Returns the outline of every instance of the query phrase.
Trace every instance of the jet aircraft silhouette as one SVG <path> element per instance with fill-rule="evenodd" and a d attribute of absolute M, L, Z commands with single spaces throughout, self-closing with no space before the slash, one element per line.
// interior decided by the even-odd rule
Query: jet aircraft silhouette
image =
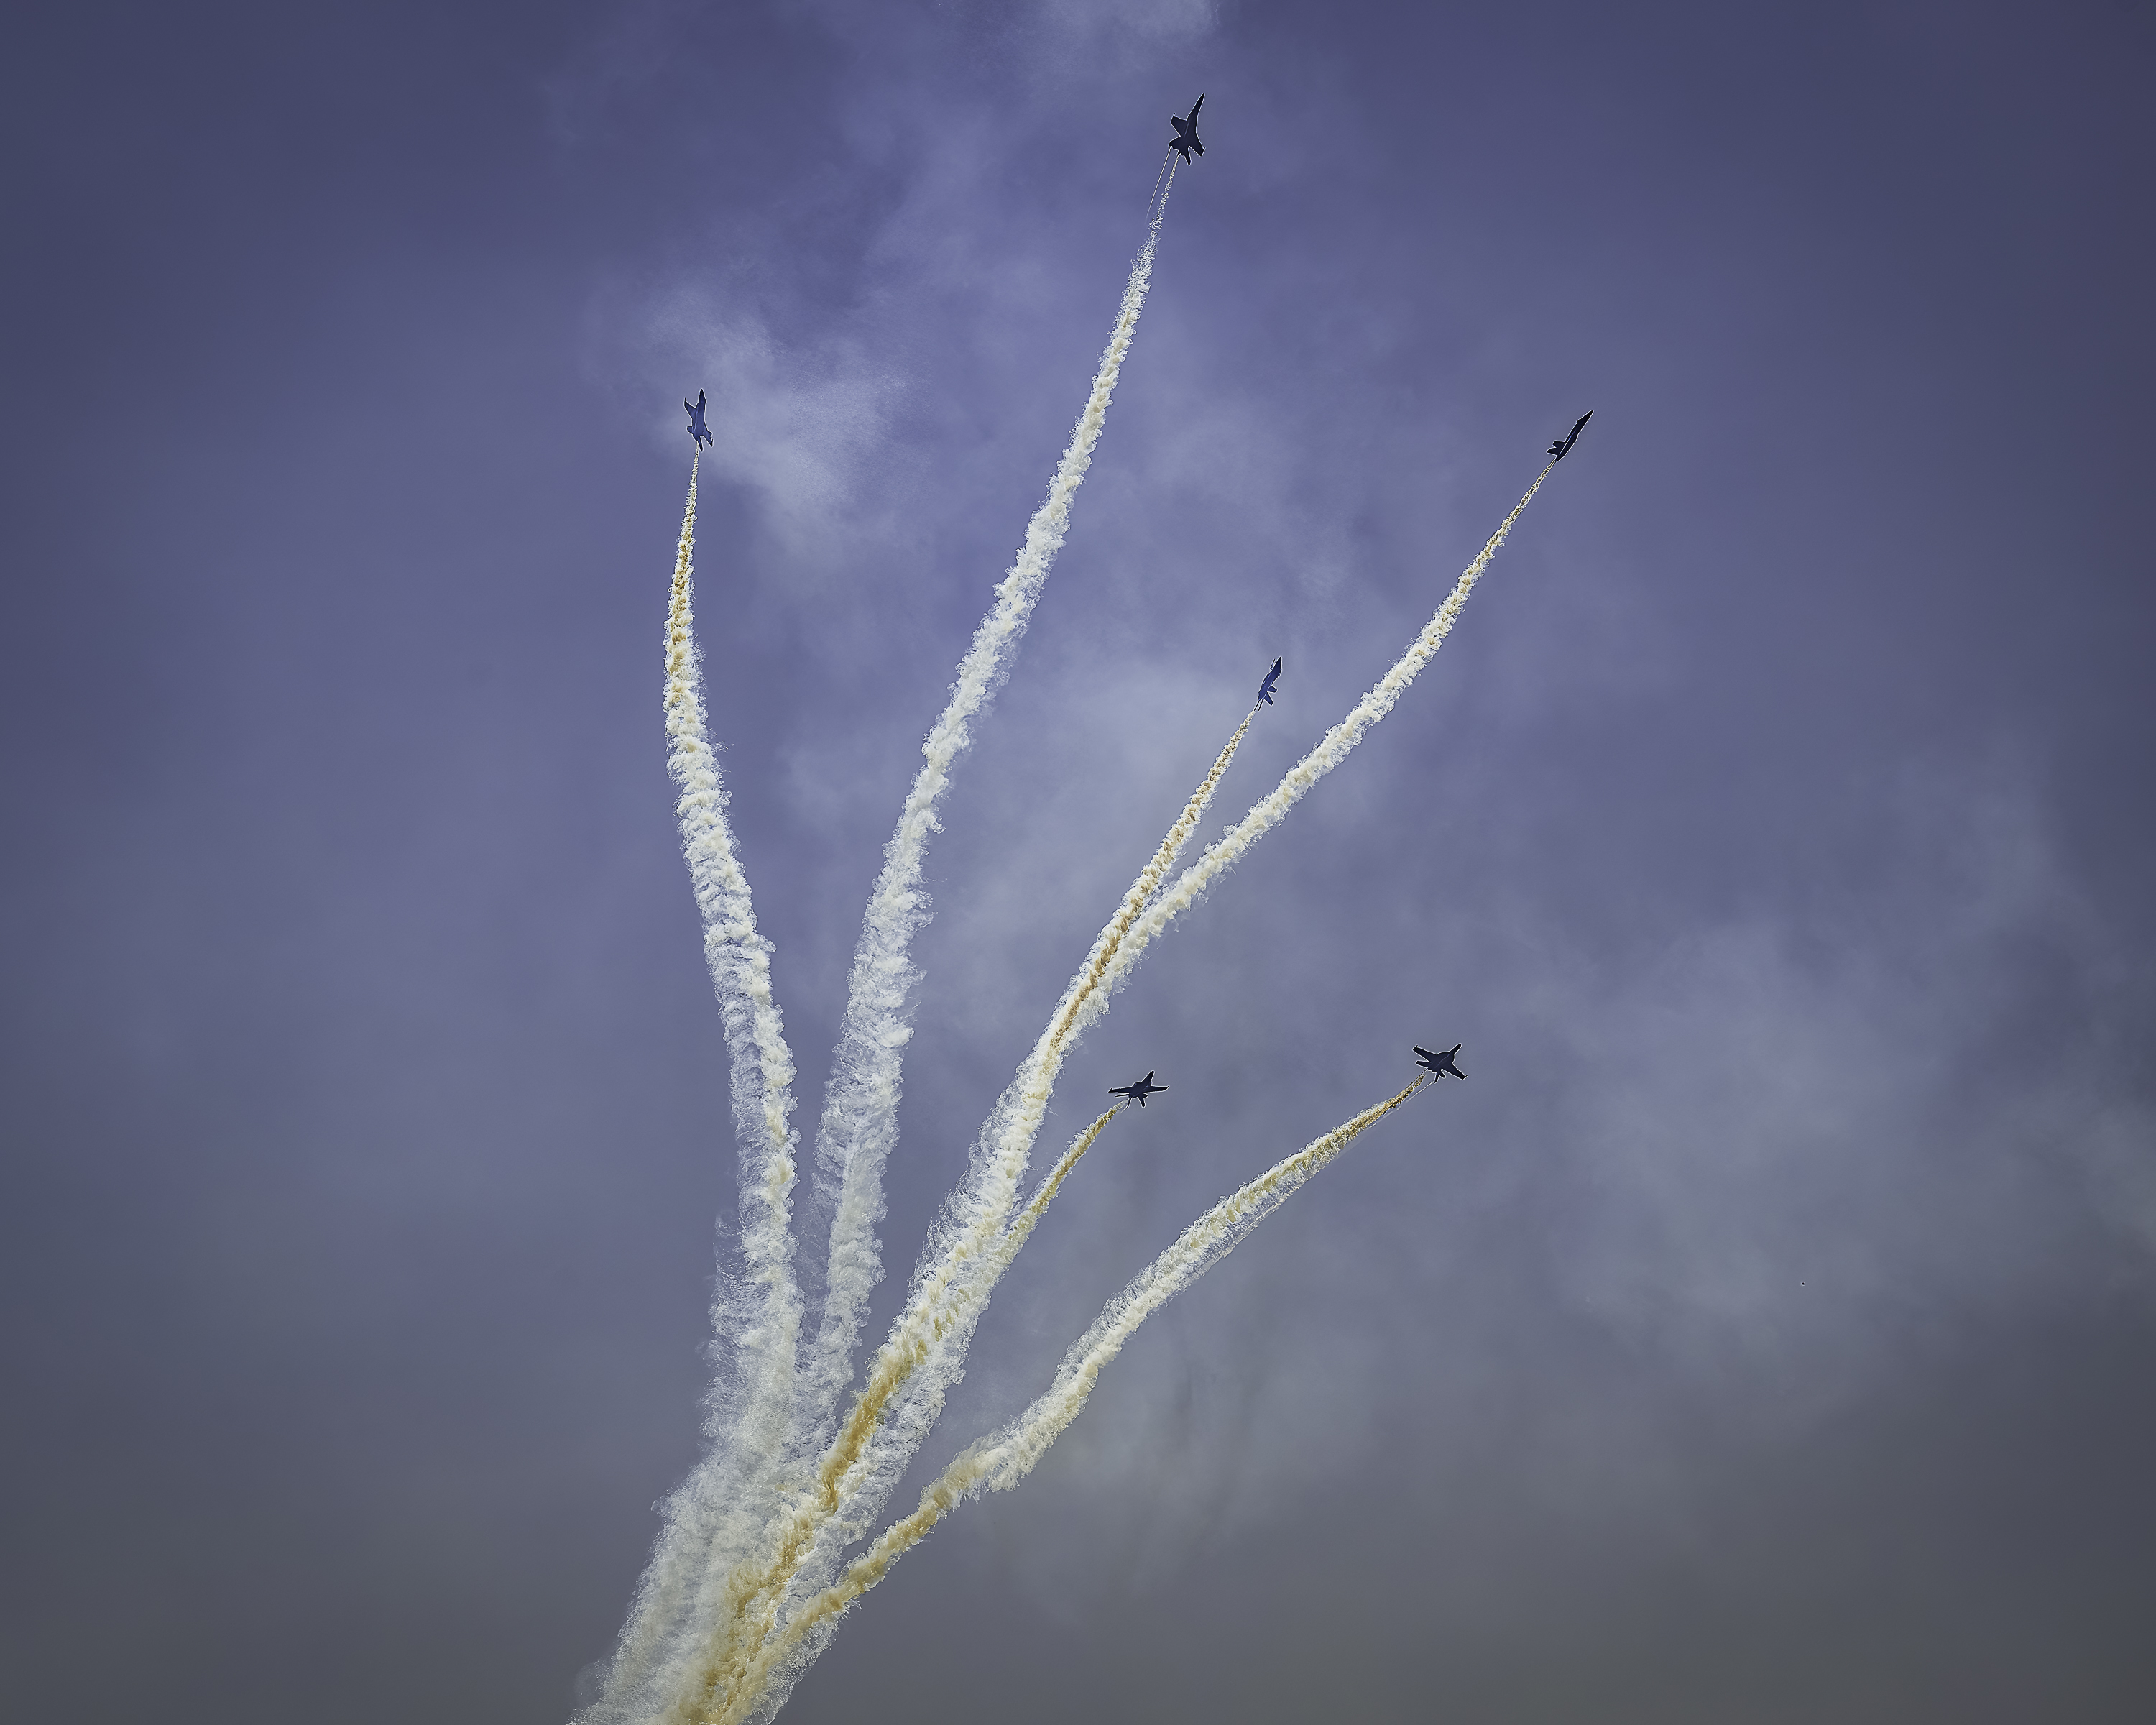
<path fill-rule="evenodd" d="M 1572 429 L 1569 434 L 1550 446 L 1548 452 L 1553 459 L 1561 459 L 1570 449 L 1584 425 L 1592 416 L 1592 409 L 1588 413 L 1582 416 Z"/>
<path fill-rule="evenodd" d="M 1138 1101 L 1142 1108 L 1147 1095 L 1164 1092 L 1168 1087 L 1152 1084 L 1153 1072 L 1149 1070 L 1145 1078 L 1129 1086 L 1111 1088 L 1110 1093 L 1117 1094 Z"/>
<path fill-rule="evenodd" d="M 1416 1045 L 1412 1050 L 1419 1057 L 1414 1064 L 1425 1069 L 1440 1077 L 1448 1075 L 1464 1080 L 1464 1075 L 1453 1061 L 1462 1045 L 1456 1045 L 1451 1050 L 1434 1053 Z"/>
<path fill-rule="evenodd" d="M 1176 133 L 1168 147 L 1179 154 L 1185 166 L 1189 163 L 1193 151 L 1201 157 L 1204 152 L 1197 134 L 1198 115 L 1204 99 L 1202 93 L 1187 118 L 1171 116 L 1171 122 Z"/>
<path fill-rule="evenodd" d="M 1282 670 L 1285 657 L 1276 657 L 1275 664 L 1265 678 L 1257 696 L 1257 702 L 1268 705 L 1273 704 L 1272 692 Z"/>
<path fill-rule="evenodd" d="M 713 441 L 705 424 L 706 392 L 701 390 L 694 405 L 685 401 L 684 407 L 690 416 L 690 423 L 687 429 L 700 449 Z"/>

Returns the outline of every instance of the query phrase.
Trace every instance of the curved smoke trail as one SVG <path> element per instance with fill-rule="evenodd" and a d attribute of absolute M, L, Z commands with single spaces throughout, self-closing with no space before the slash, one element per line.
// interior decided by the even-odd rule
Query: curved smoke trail
<path fill-rule="evenodd" d="M 1037 1132 L 1079 1007 L 1103 983 L 1114 955 L 1200 823 L 1255 715 L 1255 706 L 1223 748 L 1096 940 L 1027 1065 L 1000 1106 L 1029 1122 L 1024 1145 L 1010 1146 L 988 1171 L 998 1183 L 975 1197 L 968 1226 L 945 1239 L 932 1234 L 903 1312 L 870 1362 L 865 1382 L 815 1466 L 813 1483 L 773 1534 L 767 1562 L 742 1565 L 730 1578 L 695 1689 L 703 1701 L 731 1690 L 733 1678 L 769 1634 L 788 1598 L 816 1591 L 834 1573 L 844 1548 L 865 1532 L 940 1411 L 992 1291 L 1077 1157 L 1118 1111 L 1111 1109 L 1082 1135 L 1012 1228 L 1005 1225 L 1033 1136 Z"/>
<path fill-rule="evenodd" d="M 1099 1375 L 1146 1318 L 1238 1246 L 1255 1228 L 1368 1128 L 1412 1096 L 1427 1081 L 1422 1077 L 1318 1139 L 1214 1204 L 1106 1306 L 1094 1323 L 1068 1351 L 1049 1389 L 1001 1430 L 968 1446 L 924 1491 L 917 1510 L 886 1529 L 838 1580 L 802 1604 L 748 1663 L 734 1692 L 708 1717 L 716 1725 L 767 1717 L 827 1640 L 839 1614 L 871 1587 L 947 1512 L 987 1490 L 1008 1491 L 1018 1485 L 1082 1409 Z"/>
<path fill-rule="evenodd" d="M 727 799 L 708 736 L 694 629 L 693 553 L 698 464 L 694 463 L 672 582 L 665 644 L 668 773 L 680 788 L 675 811 L 730 1056 L 730 1094 L 739 1147 L 740 1272 L 722 1276 L 712 1316 L 726 1357 L 706 1401 L 706 1457 L 667 1502 L 654 1557 L 641 1579 L 595 1717 L 619 1717 L 664 1689 L 714 1552 L 737 1549 L 774 1507 L 790 1425 L 803 1303 L 793 1276 L 790 1211 L 797 1136 L 789 1122 L 794 1070 L 770 981 L 771 943 L 757 932 L 750 891 L 725 814 Z"/>
<path fill-rule="evenodd" d="M 1251 721 L 1246 719 L 1188 806 L 1145 875 L 1142 875 L 1069 988 L 1035 1049 L 996 1106 L 975 1147 L 973 1162 L 930 1236 L 908 1310 L 932 1309 L 944 1286 L 979 1261 L 981 1244 L 1009 1212 L 1065 1053 L 1084 1030 L 1106 1013 L 1111 996 L 1139 963 L 1150 943 L 1269 830 L 1386 715 L 1448 636 L 1466 601 L 1553 468 L 1549 463 L 1462 573 L 1429 624 L 1375 686 L 1242 820 L 1154 899 L 1159 880 L 1198 819 Z M 936 1417 L 960 1369 L 972 1326 L 961 1322 L 935 1338 L 896 1394 L 896 1409 L 855 1466 L 865 1477 L 844 1491 L 849 1523 L 880 1503 Z"/>
<path fill-rule="evenodd" d="M 923 742 L 924 763 L 913 783 L 870 896 L 849 981 L 849 999 L 817 1140 L 815 1204 L 830 1214 L 824 1305 L 803 1374 L 797 1440 L 812 1450 L 828 1438 L 838 1399 L 850 1378 L 867 1299 L 884 1273 L 875 1229 L 886 1212 L 880 1175 L 896 1139 L 904 1047 L 912 1034 L 910 996 L 919 975 L 909 957 L 910 942 L 930 915 L 921 877 L 924 855 L 954 762 L 970 742 L 969 721 L 983 709 L 1004 677 L 1066 533 L 1073 497 L 1086 476 L 1147 296 L 1173 173 L 1150 209 L 1147 236 L 1130 272 L 1116 319 L 1084 408 L 1019 552 L 961 664 L 947 706 Z"/>
<path fill-rule="evenodd" d="M 742 1576 L 743 1591 L 732 1594 L 701 1684 L 704 1699 L 738 1692 L 742 1676 L 762 1654 L 781 1616 L 794 1619 L 822 1594 L 844 1547 L 860 1536 L 939 1414 L 987 1301 L 972 1297 L 967 1286 L 993 1261 L 983 1250 L 1007 1218 L 1065 1055 L 1081 1033 L 1106 1013 L 1111 994 L 1158 937 L 1360 742 L 1440 649 L 1477 583 L 1554 466 L 1549 462 L 1514 506 L 1399 660 L 1269 794 L 1157 897 L 1152 896 L 1250 725 L 1247 717 L 1072 981 L 1043 1036 L 983 1128 L 968 1170 L 931 1233 L 903 1312 L 872 1365 L 869 1384 L 819 1466 L 815 1489 L 790 1517 L 771 1565 Z"/>

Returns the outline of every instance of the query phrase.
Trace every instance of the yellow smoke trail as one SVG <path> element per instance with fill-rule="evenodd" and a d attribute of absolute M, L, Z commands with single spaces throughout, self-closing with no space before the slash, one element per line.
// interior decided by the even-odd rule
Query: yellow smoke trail
<path fill-rule="evenodd" d="M 1084 408 L 1016 558 L 958 669 L 947 706 L 922 744 L 923 757 L 871 894 L 849 980 L 847 1008 L 817 1140 L 817 1203 L 831 1212 L 824 1308 L 807 1361 L 796 1435 L 810 1446 L 823 1438 L 849 1378 L 868 1297 L 883 1273 L 875 1228 L 884 1212 L 880 1173 L 896 1140 L 904 1048 L 911 1033 L 907 1003 L 918 974 L 909 957 L 910 941 L 929 916 L 922 881 L 923 856 L 956 761 L 971 742 L 969 726 L 1005 675 L 1067 531 L 1073 501 L 1090 467 L 1147 296 L 1168 200 L 1164 190 L 1149 204 L 1148 225 Z"/>
<path fill-rule="evenodd" d="M 817 1465 L 812 1489 L 793 1508 L 777 1534 L 772 1562 L 732 1574 L 696 1692 L 705 1697 L 721 1692 L 772 1630 L 785 1596 L 823 1530 L 874 1474 L 889 1486 L 937 1414 L 956 1360 L 994 1287 L 1075 1159 L 1116 1111 L 1101 1116 L 1031 1204 L 1022 1230 L 1005 1230 L 1013 1198 L 1045 1110 L 1080 1009 L 1103 985 L 1116 953 L 1201 820 L 1256 715 L 1255 706 L 1229 738 L 1098 937 L 1013 1088 L 1019 1101 L 994 1141 L 998 1153 L 964 1229 L 937 1250 L 933 1236 L 906 1307 L 871 1361 L 866 1379 Z M 923 1402 L 896 1432 L 886 1427 L 893 1402 L 932 1362 L 938 1363 Z"/>
<path fill-rule="evenodd" d="M 757 932 L 751 896 L 725 813 L 727 798 L 707 733 L 694 625 L 693 552 L 700 459 L 695 459 L 671 584 L 665 645 L 665 704 L 670 775 L 680 788 L 676 814 L 728 1046 L 732 1108 L 739 1141 L 742 1276 L 729 1287 L 724 1277 L 713 1318 L 733 1345 L 734 1379 L 716 1389 L 707 1433 L 711 1452 L 669 1502 L 661 1536 L 642 1580 L 611 1666 L 601 1710 L 619 1709 L 649 1683 L 704 1571 L 721 1522 L 754 1513 L 756 1499 L 770 1492 L 774 1466 L 784 1454 L 803 1306 L 793 1273 L 789 1198 L 795 1179 L 791 1086 L 795 1073 L 770 980 L 771 943 Z"/>
<path fill-rule="evenodd" d="M 1098 1377 L 1147 1317 L 1229 1253 L 1259 1224 L 1369 1127 L 1414 1095 L 1427 1081 L 1419 1076 L 1403 1091 L 1353 1117 L 1215 1204 L 1114 1299 L 1065 1357 L 1050 1389 L 998 1434 L 968 1446 L 923 1493 L 916 1511 L 886 1528 L 836 1582 L 806 1602 L 748 1662 L 737 1686 L 698 1718 L 700 1725 L 737 1725 L 756 1711 L 788 1661 L 815 1630 L 873 1586 L 951 1510 L 983 1491 L 1014 1489 L 1082 1409 Z"/>

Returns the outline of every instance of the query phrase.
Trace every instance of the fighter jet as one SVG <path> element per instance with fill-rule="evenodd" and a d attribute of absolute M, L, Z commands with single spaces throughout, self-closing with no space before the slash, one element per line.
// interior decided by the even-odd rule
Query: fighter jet
<path fill-rule="evenodd" d="M 1584 425 L 1592 416 L 1591 409 L 1587 414 L 1583 415 L 1572 429 L 1568 434 L 1551 445 L 1548 452 L 1553 459 L 1561 459 L 1570 449 Z"/>
<path fill-rule="evenodd" d="M 1268 705 L 1273 704 L 1272 692 L 1282 670 L 1285 657 L 1277 657 L 1274 665 L 1264 679 L 1257 696 L 1257 702 Z"/>
<path fill-rule="evenodd" d="M 1439 1077 L 1448 1075 L 1464 1080 L 1464 1075 L 1453 1061 L 1461 1045 L 1456 1045 L 1450 1051 L 1434 1052 L 1415 1045 L 1412 1051 L 1419 1057 L 1415 1063 L 1419 1067 L 1426 1069 Z"/>
<path fill-rule="evenodd" d="M 685 401 L 684 407 L 690 417 L 690 423 L 687 429 L 700 449 L 713 441 L 705 424 L 706 395 L 701 388 L 694 405 Z"/>
<path fill-rule="evenodd" d="M 1155 1086 L 1152 1082 L 1153 1072 L 1149 1070 L 1144 1079 L 1129 1086 L 1111 1087 L 1109 1093 L 1120 1095 L 1138 1101 L 1142 1108 L 1147 1095 L 1164 1092 L 1168 1086 Z"/>
<path fill-rule="evenodd" d="M 1176 131 L 1169 147 L 1179 154 L 1184 164 L 1188 165 L 1193 151 L 1201 157 L 1204 152 L 1197 134 L 1198 115 L 1204 99 L 1203 94 L 1194 104 L 1190 115 L 1187 118 L 1171 116 L 1171 122 Z"/>

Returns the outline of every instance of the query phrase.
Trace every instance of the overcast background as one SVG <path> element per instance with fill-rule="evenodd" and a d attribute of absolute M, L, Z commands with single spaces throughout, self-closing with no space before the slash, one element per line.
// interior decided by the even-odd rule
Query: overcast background
<path fill-rule="evenodd" d="M 899 1286 L 966 1144 L 1092 933 L 1281 653 L 1280 701 L 1260 716 L 1217 811 L 1232 819 L 1391 662 L 1583 411 L 1597 411 L 1397 712 L 1148 961 L 1067 1070 L 1046 1146 L 1157 1068 L 1171 1093 L 1117 1121 L 1004 1286 L 925 1466 L 1045 1386 L 1065 1343 L 1201 1206 L 1409 1076 L 1407 1045 L 1466 1043 L 1449 1083 L 1373 1132 L 1135 1343 L 1023 1490 L 964 1510 L 867 1599 L 791 1704 L 788 1718 L 886 1720 L 2140 1721 L 2156 1716 L 2155 12 L 2146 5 L 104 4 L 25 13 L 10 25 L 0 101 L 5 1711 L 97 1722 L 562 1719 L 607 1651 L 655 1527 L 651 1507 L 694 1457 L 715 1221 L 733 1206 L 723 1050 L 672 823 L 659 711 L 660 629 L 690 452 L 678 403 L 702 387 L 718 444 L 704 464 L 700 629 L 737 826 L 814 1120 L 858 918 L 918 747 L 992 584 L 1008 566 L 1085 393 L 1141 234 L 1168 117 L 1203 90 L 1206 156 L 1177 175 L 1152 297 L 1019 671 L 964 762 L 929 863 L 936 912 L 885 1235 Z"/>

